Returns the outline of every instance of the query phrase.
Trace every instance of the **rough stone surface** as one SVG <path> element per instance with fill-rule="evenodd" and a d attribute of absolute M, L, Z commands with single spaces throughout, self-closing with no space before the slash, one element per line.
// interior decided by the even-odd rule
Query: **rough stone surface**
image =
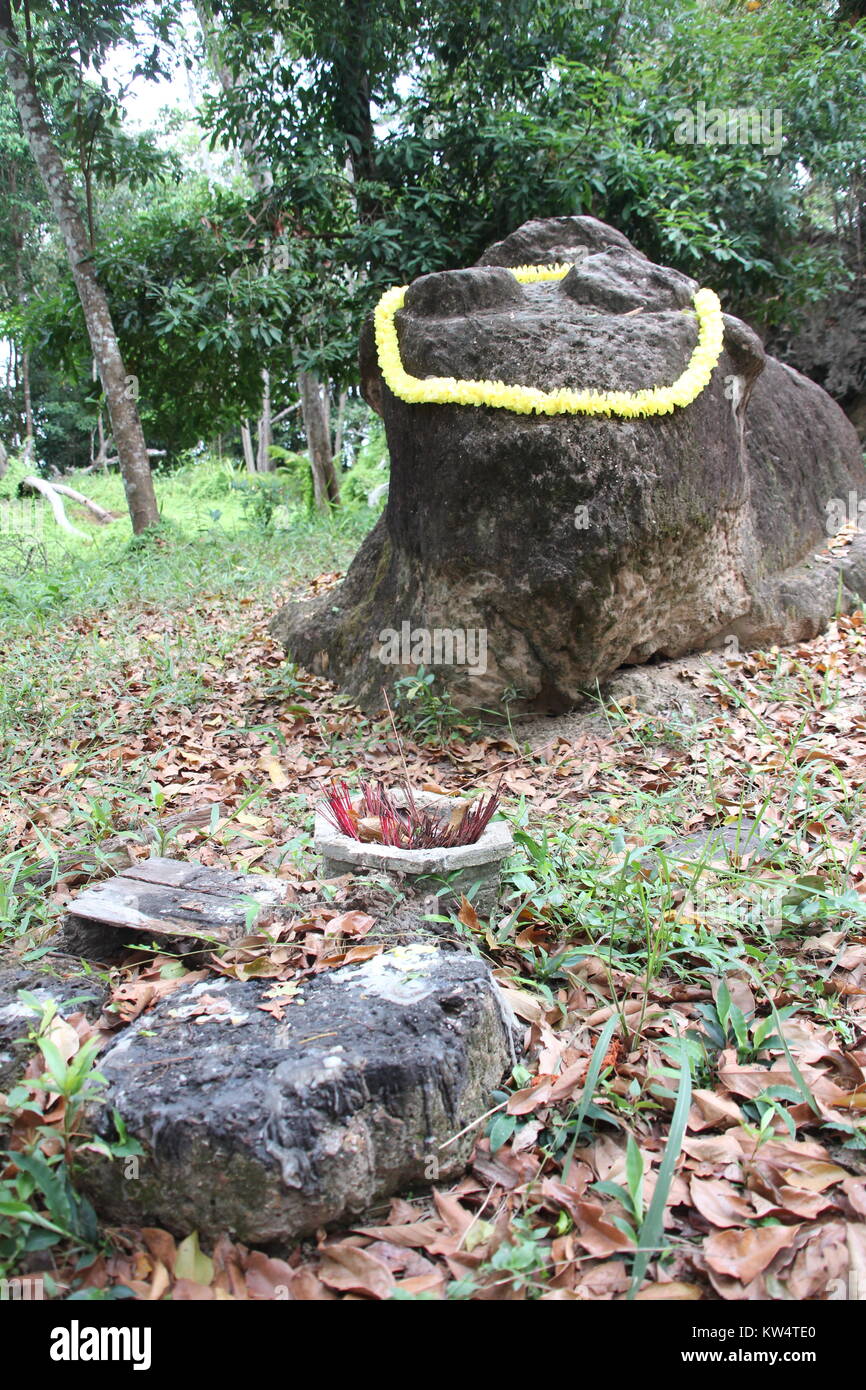
<path fill-rule="evenodd" d="M 365 396 L 384 416 L 392 463 L 388 506 L 337 590 L 282 610 L 273 626 L 294 658 L 344 684 L 365 705 L 381 703 L 381 687 L 412 669 L 381 664 L 382 632 L 402 627 L 487 632 L 487 663 L 439 668 L 454 701 L 463 706 L 493 706 L 510 686 L 528 709 L 566 709 L 618 668 L 705 649 L 735 634 L 743 645 L 799 640 L 817 633 L 836 609 L 840 564 L 813 563 L 810 554 L 825 543 L 826 504 L 854 489 L 866 495 L 866 476 L 855 431 L 837 405 L 818 386 L 764 355 L 759 339 L 743 322 L 726 315 L 724 352 L 708 388 L 686 409 L 651 419 L 526 416 L 484 407 L 405 404 L 391 394 L 380 378 L 370 324 L 362 334 L 361 365 Z M 403 360 L 413 374 L 492 378 L 530 385 L 632 389 L 674 381 L 696 343 L 694 316 L 682 311 L 696 285 L 680 273 L 648 262 L 619 232 L 587 217 L 530 222 L 483 255 L 479 268 L 422 277 L 411 286 L 397 321 Z M 502 266 L 571 260 L 574 269 L 558 284 L 520 285 L 505 276 Z M 862 591 L 862 569 L 849 567 L 842 586 L 842 607 Z"/>
<path fill-rule="evenodd" d="M 124 1178 L 123 1165 L 96 1159 L 85 1176 L 89 1194 L 104 1217 L 215 1237 L 224 1232 L 251 1243 L 287 1243 L 328 1223 L 350 1220 L 379 1199 L 463 1169 L 477 1133 L 454 1137 L 488 1108 L 490 1094 L 512 1062 L 513 1024 L 487 966 L 470 955 L 419 943 L 307 979 L 302 988 L 304 1003 L 287 1003 L 282 1021 L 261 1010 L 269 982 L 207 981 L 178 990 L 130 1027 L 99 1059 L 109 1086 L 105 1107 L 93 1117 L 97 1133 L 111 1132 L 111 1108 L 116 1106 L 146 1151 L 137 1180 Z M 198 1024 L 211 999 L 227 1011 Z"/>
<path fill-rule="evenodd" d="M 843 284 L 797 316 L 796 325 L 780 326 L 771 336 L 772 350 L 824 388 L 843 406 L 862 439 L 866 442 L 866 281 L 859 258 L 851 266 L 856 276 L 850 285 Z"/>
<path fill-rule="evenodd" d="M 703 671 L 708 663 L 701 657 L 691 657 L 675 663 L 626 668 L 616 673 L 601 689 L 601 697 L 607 707 L 618 707 L 624 710 L 634 709 L 664 721 L 678 733 L 689 726 L 718 715 L 718 709 L 705 699 L 688 677 L 692 674 Z"/>
<path fill-rule="evenodd" d="M 754 819 L 743 817 L 735 824 L 712 828 L 694 835 L 674 839 L 663 845 L 663 854 L 667 861 L 711 867 L 726 867 L 735 866 L 744 860 L 754 864 L 772 859 L 775 848 L 773 838 Z"/>
<path fill-rule="evenodd" d="M 37 965 L 10 964 L 0 970 L 0 1092 L 5 1091 L 19 1079 L 24 1066 L 33 1049 L 26 1036 L 37 1021 L 37 1015 L 19 997 L 20 990 L 30 993 L 42 1006 L 54 1001 L 63 1016 L 80 1011 L 93 1020 L 100 1014 L 107 995 L 106 983 L 96 975 L 85 970 L 80 961 L 61 955 L 52 955 L 43 958 Z"/>

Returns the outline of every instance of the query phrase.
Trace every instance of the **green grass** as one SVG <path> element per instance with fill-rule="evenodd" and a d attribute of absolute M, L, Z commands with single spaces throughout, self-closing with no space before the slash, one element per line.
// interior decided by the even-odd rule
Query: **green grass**
<path fill-rule="evenodd" d="M 197 475 L 189 470 L 155 480 L 164 523 L 158 531 L 135 538 L 126 514 L 109 526 L 89 526 L 86 539 L 66 536 L 46 517 L 38 560 L 19 573 L 0 570 L 0 614 L 4 637 L 2 680 L 0 684 L 0 742 L 14 769 L 18 734 L 79 738 L 97 733 L 107 737 L 130 721 L 111 717 L 145 655 L 146 683 L 136 692 L 137 722 L 146 722 L 163 705 L 194 705 L 208 694 L 208 671 L 227 659 L 245 636 L 243 623 L 218 620 L 280 586 L 301 586 L 317 573 L 345 567 L 373 519 L 365 506 L 332 518 L 309 517 L 301 507 L 289 516 L 285 530 L 254 523 L 222 471 L 210 468 Z M 69 475 L 69 484 L 118 512 L 123 506 L 121 481 L 115 476 Z M 220 507 L 205 493 L 221 488 Z"/>
<path fill-rule="evenodd" d="M 0 547 L 0 620 L 3 632 L 0 702 L 0 929 L 32 930 L 52 921 L 57 912 L 44 892 L 31 890 L 20 873 L 22 861 L 68 846 L 97 844 L 135 816 L 156 819 L 166 806 L 152 762 L 155 744 L 170 750 L 188 714 L 241 693 L 239 708 L 227 710 L 227 724 L 255 725 L 258 703 L 282 708 L 300 697 L 291 666 L 247 665 L 233 686 L 230 673 L 242 666 L 253 628 L 317 574 L 344 569 L 376 516 L 358 503 L 333 517 L 310 516 L 302 504 L 285 510 L 277 528 L 230 483 L 250 481 L 211 464 L 155 478 L 164 525 L 140 538 L 133 537 L 117 475 L 70 475 L 65 482 L 121 515 L 108 526 L 83 522 L 80 508 L 67 503 L 67 515 L 87 533 L 82 539 L 63 534 L 45 512 L 0 499 L 0 542 L 23 517 L 36 517 L 29 564 L 20 566 L 21 548 Z M 122 749 L 116 760 L 106 762 L 105 748 Z"/>
<path fill-rule="evenodd" d="M 311 517 L 301 502 L 269 517 L 255 503 L 263 482 L 212 464 L 155 478 L 163 525 L 155 536 L 133 537 L 119 476 L 70 474 L 64 481 L 118 515 L 116 522 L 101 526 L 82 518 L 81 508 L 67 501 L 67 516 L 86 533 L 80 540 L 58 529 L 46 509 L 36 512 L 37 528 L 28 528 L 34 548 L 29 564 L 23 563 L 20 544 L 14 554 L 0 546 L 0 615 L 6 635 L 17 628 L 38 629 L 72 615 L 117 609 L 125 605 L 156 604 L 163 608 L 189 605 L 201 593 L 241 597 L 283 580 L 304 579 L 324 570 L 344 566 L 376 517 L 364 504 L 329 518 Z M 11 536 L 24 511 L 20 502 L 0 501 L 0 539 Z"/>

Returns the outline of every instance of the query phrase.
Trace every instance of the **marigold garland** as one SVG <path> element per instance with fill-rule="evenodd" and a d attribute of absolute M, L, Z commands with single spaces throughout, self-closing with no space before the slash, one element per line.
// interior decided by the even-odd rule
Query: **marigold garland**
<path fill-rule="evenodd" d="M 482 405 L 511 410 L 518 413 L 612 415 L 628 418 L 666 414 L 692 403 L 709 382 L 721 354 L 724 330 L 720 302 L 714 291 L 703 287 L 694 294 L 693 304 L 698 324 L 698 341 L 686 369 L 671 386 L 649 388 L 635 392 L 561 389 L 548 392 L 530 387 L 489 380 L 460 380 L 449 377 L 417 378 L 406 372 L 401 361 L 395 315 L 404 303 L 408 286 L 399 286 L 386 291 L 377 304 L 374 317 L 379 363 L 386 384 L 397 397 L 409 403 Z M 561 280 L 572 267 L 567 264 L 515 267 L 512 272 L 520 284 Z"/>

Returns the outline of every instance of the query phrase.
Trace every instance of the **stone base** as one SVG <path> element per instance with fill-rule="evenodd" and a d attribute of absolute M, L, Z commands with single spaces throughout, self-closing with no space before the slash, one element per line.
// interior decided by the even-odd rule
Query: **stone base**
<path fill-rule="evenodd" d="M 479 915 L 488 915 L 494 911 L 498 900 L 501 862 L 513 851 L 513 839 L 509 825 L 503 820 L 491 820 L 477 843 L 453 848 L 405 849 L 357 840 L 339 832 L 319 807 L 315 816 L 314 845 L 324 862 L 325 876 L 330 877 L 371 872 L 391 882 L 396 889 L 420 897 L 434 895 L 439 899 L 444 912 L 455 910 L 462 895 L 470 896 Z M 422 807 L 439 808 L 447 815 L 458 802 L 453 798 L 431 793 L 417 792 L 414 799 Z M 401 804 L 404 795 L 397 791 L 394 799 Z"/>
<path fill-rule="evenodd" d="M 395 890 L 405 894 L 435 900 L 429 911 L 446 913 L 457 910 L 461 895 L 469 896 L 479 916 L 490 916 L 497 907 L 500 889 L 500 867 L 498 862 L 457 871 L 448 876 L 446 883 L 442 877 L 429 874 L 390 874 L 380 870 L 380 876 L 391 883 Z M 334 878 L 348 874 L 355 875 L 360 871 L 356 865 L 346 860 L 324 857 L 323 872 L 325 878 Z"/>
<path fill-rule="evenodd" d="M 263 1010 L 279 987 L 268 981 L 209 980 L 178 990 L 131 1026 L 99 1059 L 109 1087 L 103 1107 L 91 1118 L 99 1134 L 112 1134 L 114 1107 L 146 1151 L 134 1178 L 121 1162 L 91 1159 L 82 1182 L 101 1214 L 108 1219 L 215 1238 L 224 1233 L 251 1244 L 290 1243 L 328 1224 L 349 1222 L 376 1201 L 453 1176 L 464 1168 L 480 1130 L 471 1126 L 490 1106 L 490 1094 L 514 1061 L 514 1023 L 488 967 L 475 957 L 421 943 L 390 950 L 366 962 L 322 973 L 303 983 L 299 996 L 283 1001 L 281 1018 Z"/>

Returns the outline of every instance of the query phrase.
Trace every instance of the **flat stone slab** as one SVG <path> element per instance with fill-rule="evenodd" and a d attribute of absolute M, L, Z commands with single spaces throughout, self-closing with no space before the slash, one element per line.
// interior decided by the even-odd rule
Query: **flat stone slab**
<path fill-rule="evenodd" d="M 286 886 L 276 878 L 246 874 L 153 855 L 114 877 L 88 887 L 71 901 L 63 938 L 64 949 L 95 959 L 109 959 L 129 943 L 156 941 L 167 946 L 207 944 L 223 945 L 246 932 L 251 924 L 251 909 L 282 902 Z"/>
<path fill-rule="evenodd" d="M 771 858 L 776 845 L 769 832 L 765 833 L 759 823 L 750 818 L 742 818 L 737 824 L 714 828 L 671 841 L 660 848 L 666 859 L 682 863 L 704 864 L 708 868 L 729 867 L 744 859 L 752 861 L 765 861 Z"/>
<path fill-rule="evenodd" d="M 490 1108 L 490 1093 L 513 1063 L 513 1020 L 487 965 L 470 954 L 419 943 L 391 949 L 363 963 L 326 971 L 301 982 L 299 995 L 269 981 L 210 980 L 180 988 L 139 1019 L 100 1057 L 99 1068 L 109 1083 L 104 1105 L 91 1118 L 98 1134 L 113 1134 L 113 1107 L 145 1150 L 136 1179 L 124 1175 L 124 1164 L 90 1156 L 83 1184 L 102 1215 L 111 1221 L 161 1225 L 184 1235 L 192 1229 L 213 1238 L 224 1232 L 249 1243 L 289 1243 L 323 1225 L 349 1221 L 381 1198 L 452 1176 L 464 1168 L 479 1131 L 461 1132 Z"/>

